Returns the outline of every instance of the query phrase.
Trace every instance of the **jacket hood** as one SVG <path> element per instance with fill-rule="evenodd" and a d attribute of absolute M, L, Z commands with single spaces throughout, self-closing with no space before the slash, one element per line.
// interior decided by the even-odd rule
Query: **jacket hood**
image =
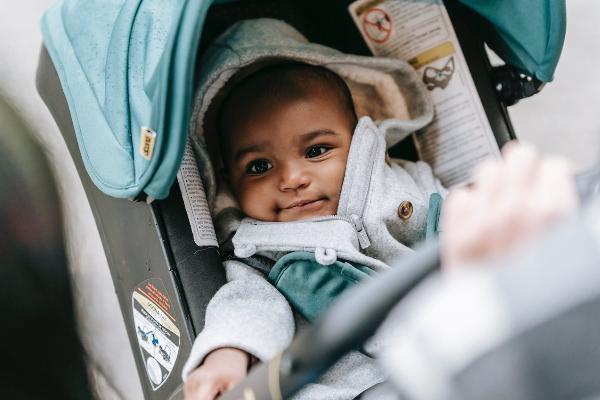
<path fill-rule="evenodd" d="M 208 149 L 218 148 L 211 143 L 215 140 L 215 116 L 229 88 L 250 74 L 267 65 L 286 60 L 299 62 L 326 67 L 341 76 L 349 86 L 358 117 L 371 116 L 385 132 L 388 147 L 400 141 L 413 132 L 427 125 L 433 119 L 433 106 L 425 89 L 411 66 L 401 60 L 350 55 L 318 44 L 308 42 L 299 32 L 285 22 L 272 19 L 256 19 L 238 22 L 221 35 L 207 51 L 201 64 L 200 78 L 190 128 L 207 193 L 209 205 L 215 216 L 223 206 L 216 206 L 217 189 L 218 182 Z M 212 160 L 219 160 L 218 155 L 213 154 Z"/>

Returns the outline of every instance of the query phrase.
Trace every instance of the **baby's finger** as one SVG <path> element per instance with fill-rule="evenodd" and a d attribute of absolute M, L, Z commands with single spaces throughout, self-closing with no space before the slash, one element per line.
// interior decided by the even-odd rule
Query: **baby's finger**
<path fill-rule="evenodd" d="M 220 391 L 217 385 L 213 382 L 204 382 L 202 385 L 198 385 L 191 389 L 184 392 L 186 400 L 213 400 L 219 395 Z"/>
<path fill-rule="evenodd" d="M 214 400 L 221 390 L 216 379 L 212 379 L 201 369 L 196 369 L 188 378 L 184 386 L 184 398 L 187 400 Z"/>

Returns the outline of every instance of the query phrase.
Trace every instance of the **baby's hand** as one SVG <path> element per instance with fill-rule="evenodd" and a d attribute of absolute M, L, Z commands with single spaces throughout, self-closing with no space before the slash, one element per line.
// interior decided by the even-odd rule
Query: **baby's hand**
<path fill-rule="evenodd" d="M 538 233 L 551 222 L 575 209 L 577 205 L 577 200 L 572 168 L 564 159 L 556 157 L 541 157 L 531 145 L 508 143 L 503 150 L 504 160 L 485 161 L 475 170 L 473 186 L 455 190 L 447 197 L 442 215 L 442 225 L 443 235 L 441 239 L 443 265 L 447 267 L 478 261 L 484 258 L 500 255 Z"/>
<path fill-rule="evenodd" d="M 233 348 L 220 348 L 210 353 L 205 359 L 202 365 L 191 373 L 185 383 L 184 390 L 185 399 L 190 400 L 212 400 L 231 389 L 246 376 L 250 360 L 249 354 L 241 350 Z"/>

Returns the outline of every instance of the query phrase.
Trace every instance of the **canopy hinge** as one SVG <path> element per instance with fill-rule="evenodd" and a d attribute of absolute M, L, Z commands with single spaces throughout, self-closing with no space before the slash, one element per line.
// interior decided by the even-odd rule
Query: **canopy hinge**
<path fill-rule="evenodd" d="M 494 67 L 492 71 L 492 78 L 496 92 L 500 100 L 507 106 L 516 104 L 520 100 L 535 95 L 541 91 L 545 83 L 536 78 L 526 74 L 514 67 L 509 65 L 501 65 L 503 66 Z"/>

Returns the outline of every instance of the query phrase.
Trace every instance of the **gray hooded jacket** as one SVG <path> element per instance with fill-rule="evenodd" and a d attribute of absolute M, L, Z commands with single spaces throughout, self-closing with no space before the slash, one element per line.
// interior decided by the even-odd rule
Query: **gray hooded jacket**
<path fill-rule="evenodd" d="M 428 164 L 391 160 L 386 157 L 387 148 L 428 123 L 433 115 L 431 103 L 412 68 L 402 61 L 346 55 L 329 48 L 309 43 L 295 29 L 280 21 L 265 19 L 239 22 L 221 36 L 209 50 L 205 58 L 191 127 L 196 150 L 220 241 L 226 241 L 234 233 L 232 241 L 237 259 L 224 262 L 228 283 L 221 288 L 208 305 L 205 326 L 197 338 L 183 372 L 184 379 L 213 350 L 223 347 L 237 347 L 265 362 L 288 346 L 293 338 L 296 327 L 293 311 L 285 299 L 265 278 L 263 273 L 238 260 L 257 255 L 276 260 L 291 251 L 313 251 L 318 262 L 327 266 L 339 259 L 357 262 L 376 270 L 386 269 L 391 261 L 412 252 L 410 246 L 424 239 L 429 196 L 436 192 L 445 195 L 445 190 L 433 176 Z M 349 85 L 360 120 L 353 135 L 338 207 L 337 215 L 284 223 L 261 222 L 247 218 L 239 222 L 234 201 L 212 167 L 220 161 L 210 158 L 207 149 L 214 134 L 213 116 L 230 84 L 275 59 L 289 59 L 324 66 L 339 74 Z M 318 383 L 310 385 L 296 395 L 296 399 L 351 399 L 383 378 L 372 359 L 359 352 L 351 352 L 334 366 Z M 367 113 L 371 113 L 380 120 L 377 126 Z"/>

